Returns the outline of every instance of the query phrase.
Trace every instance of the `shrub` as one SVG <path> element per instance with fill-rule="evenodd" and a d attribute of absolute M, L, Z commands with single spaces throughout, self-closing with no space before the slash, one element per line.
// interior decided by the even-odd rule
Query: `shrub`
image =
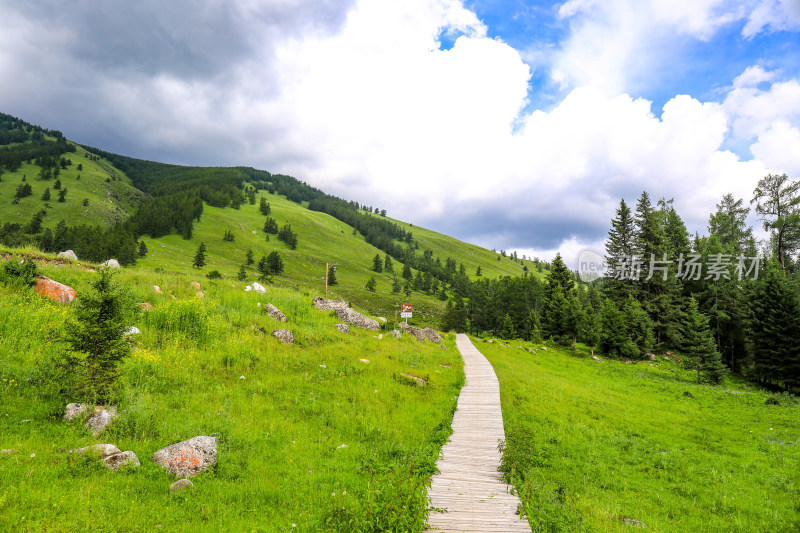
<path fill-rule="evenodd" d="M 3 270 L 0 274 L 0 281 L 6 284 L 30 287 L 36 283 L 38 276 L 38 268 L 34 261 L 29 259 L 20 261 L 10 260 L 3 265 Z"/>

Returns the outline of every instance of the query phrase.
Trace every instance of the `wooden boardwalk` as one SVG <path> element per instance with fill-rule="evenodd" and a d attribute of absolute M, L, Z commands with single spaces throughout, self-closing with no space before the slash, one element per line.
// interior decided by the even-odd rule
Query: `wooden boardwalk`
<path fill-rule="evenodd" d="M 505 438 L 501 408 L 498 380 L 490 363 L 473 345 L 466 335 L 457 334 L 457 346 L 463 358 L 466 381 L 460 393 L 452 425 L 453 433 L 442 449 L 442 455 L 436 463 L 440 473 L 433 476 L 429 495 L 432 507 L 447 512 L 431 511 L 429 516 L 430 532 L 438 531 L 457 532 L 531 532 L 529 524 L 517 514 L 519 499 L 503 481 L 498 470 L 501 457 L 497 444 Z"/>

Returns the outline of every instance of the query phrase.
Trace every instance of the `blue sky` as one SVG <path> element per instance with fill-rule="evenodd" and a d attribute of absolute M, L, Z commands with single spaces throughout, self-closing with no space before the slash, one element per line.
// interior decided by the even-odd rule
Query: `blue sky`
<path fill-rule="evenodd" d="M 0 84 L 0 110 L 63 132 L 73 140 L 135 157 L 192 165 L 247 165 L 293 175 L 333 194 L 388 209 L 389 214 L 484 246 L 544 257 L 575 255 L 583 246 L 601 247 L 621 196 L 632 203 L 645 188 L 654 199 L 671 197 L 692 232 L 704 232 L 708 215 L 726 192 L 749 201 L 758 178 L 772 171 L 800 178 L 800 0 L 566 0 L 559 2 L 508 0 L 394 0 L 196 1 L 81 2 L 64 11 L 59 0 L 0 3 L 0 79 L 15 81 Z"/>

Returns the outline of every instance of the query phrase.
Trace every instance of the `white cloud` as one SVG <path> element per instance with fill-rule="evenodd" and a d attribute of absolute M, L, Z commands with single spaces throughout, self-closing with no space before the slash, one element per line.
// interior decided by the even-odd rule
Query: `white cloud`
<path fill-rule="evenodd" d="M 734 84 L 734 88 L 729 92 L 725 99 L 724 104 L 726 111 L 733 121 L 733 136 L 738 139 L 747 140 L 757 137 L 769 129 L 775 121 L 786 120 L 792 121 L 800 119 L 800 81 L 793 79 L 772 83 L 768 90 L 762 90 L 752 85 L 754 69 L 748 68 L 737 80 L 751 78 L 750 83 L 744 83 Z"/>
<path fill-rule="evenodd" d="M 746 37 L 750 38 L 763 31 L 772 31 L 795 30 L 800 29 L 800 2 L 797 0 L 760 0 L 750 13 L 747 23 L 741 33 Z"/>
<path fill-rule="evenodd" d="M 734 79 L 733 88 L 755 87 L 764 82 L 772 81 L 775 77 L 777 73 L 764 70 L 760 65 L 752 65 L 754 66 L 747 67 L 743 73 Z"/>
<path fill-rule="evenodd" d="M 758 141 L 751 146 L 751 150 L 754 156 L 765 164 L 772 172 L 781 174 L 785 173 L 794 179 L 800 179 L 800 129 L 792 126 L 786 121 L 778 121 L 758 137 Z"/>

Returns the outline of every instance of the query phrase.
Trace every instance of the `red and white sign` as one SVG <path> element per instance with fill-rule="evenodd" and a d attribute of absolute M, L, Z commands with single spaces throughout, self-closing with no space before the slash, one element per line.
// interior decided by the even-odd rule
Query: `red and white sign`
<path fill-rule="evenodd" d="M 411 318 L 413 309 L 411 304 L 402 304 L 401 307 L 401 315 L 400 313 L 401 318 Z"/>

